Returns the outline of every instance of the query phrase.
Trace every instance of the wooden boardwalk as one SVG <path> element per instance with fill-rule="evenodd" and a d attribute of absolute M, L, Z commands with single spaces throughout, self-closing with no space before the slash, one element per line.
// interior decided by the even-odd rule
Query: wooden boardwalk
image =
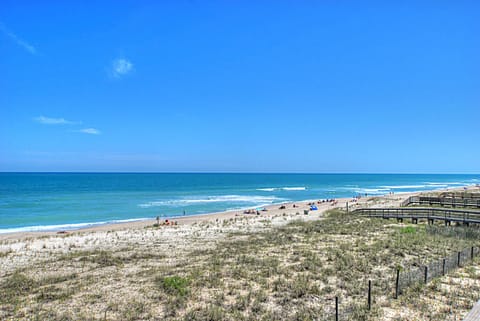
<path fill-rule="evenodd" d="M 401 207 L 399 208 L 360 208 L 353 211 L 352 213 L 369 216 L 370 217 L 378 217 L 386 219 L 394 218 L 401 222 L 405 219 L 411 219 L 413 223 L 417 223 L 421 219 L 428 220 L 428 223 L 432 223 L 435 221 L 444 221 L 447 226 L 454 222 L 462 223 L 468 225 L 472 223 L 476 224 L 480 224 L 480 211 L 465 210 L 457 209 L 432 208 L 424 207 Z"/>
<path fill-rule="evenodd" d="M 458 192 L 450 191 L 452 192 L 444 192 L 440 193 L 439 197 L 446 197 L 464 199 L 480 199 L 480 193 L 476 192 L 470 192 L 466 191 Z"/>
<path fill-rule="evenodd" d="M 417 205 L 423 205 L 448 207 L 457 208 L 480 208 L 480 199 L 474 198 L 443 197 L 423 196 L 411 196 L 405 200 L 402 204 L 402 206 Z"/>
<path fill-rule="evenodd" d="M 480 301 L 478 301 L 474 306 L 471 311 L 467 314 L 463 320 L 464 321 L 476 321 L 480 320 Z"/>

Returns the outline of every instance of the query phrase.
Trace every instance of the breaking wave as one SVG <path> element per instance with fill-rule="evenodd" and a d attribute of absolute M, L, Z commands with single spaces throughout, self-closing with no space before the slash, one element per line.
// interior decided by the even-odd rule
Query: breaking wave
<path fill-rule="evenodd" d="M 385 194 L 391 190 L 387 188 L 358 188 L 360 189 L 355 189 L 355 193 L 363 194 L 367 193 L 368 194 L 373 194 L 378 195 Z"/>
<path fill-rule="evenodd" d="M 260 191 L 268 191 L 268 192 L 281 190 L 286 191 L 303 191 L 308 189 L 305 187 L 277 187 L 275 188 L 260 188 L 255 190 Z"/>
<path fill-rule="evenodd" d="M 196 198 L 182 199 L 178 199 L 158 201 L 154 201 L 141 204 L 138 205 L 139 207 L 146 208 L 162 206 L 178 206 L 178 207 L 182 206 L 202 204 L 213 203 L 231 203 L 254 204 L 270 204 L 284 199 L 273 196 L 258 196 L 236 195 L 226 195 L 222 196 L 202 197 Z"/>
<path fill-rule="evenodd" d="M 39 232 L 67 230 L 73 230 L 109 224 L 124 223 L 138 221 L 148 220 L 150 218 L 137 218 L 133 219 L 117 220 L 94 222 L 76 223 L 68 224 L 46 225 L 29 226 L 21 227 L 0 229 L 0 234 L 8 233 L 25 232 Z"/>

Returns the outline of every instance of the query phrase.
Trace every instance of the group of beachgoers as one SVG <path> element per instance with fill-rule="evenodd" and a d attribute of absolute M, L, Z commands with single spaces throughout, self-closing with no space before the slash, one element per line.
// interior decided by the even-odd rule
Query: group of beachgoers
<path fill-rule="evenodd" d="M 324 199 L 314 202 L 310 202 L 306 205 L 310 206 L 311 211 L 312 210 L 317 210 L 316 205 L 322 205 L 320 204 L 330 203 L 332 207 L 333 206 L 337 205 L 338 201 L 335 199 Z M 268 211 L 268 209 L 266 208 L 259 208 L 255 209 L 248 209 L 243 211 L 244 214 L 253 214 L 260 215 L 262 211 L 263 212 Z M 283 204 L 278 208 L 281 210 L 287 209 L 287 204 Z M 297 208 L 299 207 L 296 203 L 292 204 L 292 208 Z M 316 208 L 312 208 L 312 206 L 314 207 Z"/>
<path fill-rule="evenodd" d="M 335 199 L 323 199 L 316 202 L 309 202 L 307 205 L 311 206 L 316 205 L 320 205 L 325 203 L 329 203 L 333 206 L 337 204 L 339 202 Z"/>
<path fill-rule="evenodd" d="M 160 218 L 158 215 L 156 218 L 157 223 L 153 225 L 157 227 L 162 226 L 171 226 L 178 225 L 178 223 L 177 221 L 173 221 L 168 219 L 166 219 L 161 222 L 160 223 Z"/>
<path fill-rule="evenodd" d="M 264 208 L 258 208 L 256 209 L 248 209 L 243 212 L 245 214 L 253 214 L 260 215 L 261 210 L 263 212 L 268 211 L 268 209 Z"/>

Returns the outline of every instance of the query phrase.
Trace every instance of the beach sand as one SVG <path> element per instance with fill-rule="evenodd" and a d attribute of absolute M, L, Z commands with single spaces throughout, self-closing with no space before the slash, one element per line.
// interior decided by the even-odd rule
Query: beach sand
<path fill-rule="evenodd" d="M 397 206 L 408 197 L 419 193 L 406 193 L 380 196 L 364 197 L 359 198 L 357 202 L 352 202 L 351 198 L 338 199 L 334 202 L 316 203 L 318 210 L 310 211 L 309 205 L 313 200 L 292 203 L 278 204 L 266 206 L 267 211 L 260 211 L 260 215 L 254 214 L 244 214 L 243 210 L 170 218 L 169 222 L 176 221 L 176 225 L 161 226 L 157 228 L 152 228 L 157 221 L 155 219 L 103 225 L 75 230 L 56 232 L 21 232 L 0 234 L 0 253 L 11 253 L 8 260 L 3 259 L 0 254 L 0 277 L 17 268 L 43 260 L 51 256 L 76 250 L 119 249 L 128 244 L 146 244 L 150 242 L 154 244 L 160 243 L 173 248 L 177 251 L 190 250 L 198 245 L 208 247 L 209 243 L 224 239 L 228 233 L 249 232 L 286 224 L 294 220 L 317 220 L 321 218 L 325 211 L 335 208 L 346 208 L 347 201 L 351 210 L 358 207 L 373 206 Z M 229 223 L 227 228 L 221 228 L 224 221 Z M 303 214 L 305 210 L 309 210 L 308 215 Z M 279 209 L 282 204 L 286 209 Z M 205 229 L 208 224 L 212 228 Z M 164 222 L 164 217 L 160 222 Z"/>
<path fill-rule="evenodd" d="M 323 212 L 336 207 L 346 208 L 347 201 L 351 210 L 361 206 L 399 206 L 403 200 L 418 193 L 399 193 L 397 194 L 378 196 L 364 196 L 353 202 L 352 198 L 343 198 L 337 199 L 334 202 L 316 203 L 320 200 L 309 200 L 264 206 L 268 211 L 261 211 L 260 215 L 252 214 L 245 214 L 243 210 L 237 210 L 186 216 L 169 217 L 162 217 L 159 223 L 163 223 L 167 220 L 177 222 L 178 225 L 191 225 L 197 223 L 229 219 L 239 217 L 248 217 L 252 218 L 256 217 L 271 218 L 285 213 L 287 216 L 291 217 L 297 213 L 303 214 L 305 210 L 311 209 L 309 203 L 315 203 L 319 210 L 314 211 L 309 211 L 308 219 L 314 219 L 320 217 Z M 116 231 L 134 229 L 141 229 L 157 223 L 156 219 L 152 219 L 99 225 L 85 228 L 62 231 L 60 232 L 67 234 L 83 234 L 87 232 Z M 19 240 L 27 238 L 33 238 L 59 235 L 59 231 L 41 231 L 37 232 L 17 232 L 0 234 L 0 242 L 4 240 Z M 285 209 L 280 209 L 281 204 L 285 206 Z"/>
<path fill-rule="evenodd" d="M 0 277 L 19 267 L 46 259 L 50 256 L 77 250 L 90 250 L 102 248 L 110 250 L 120 249 L 127 244 L 148 243 L 156 244 L 161 243 L 178 251 L 189 250 L 198 246 L 208 246 L 208 243 L 224 239 L 228 233 L 251 232 L 285 224 L 298 219 L 306 221 L 321 219 L 325 211 L 336 208 L 346 209 L 347 202 L 350 210 L 360 207 L 389 207 L 398 206 L 408 197 L 421 194 L 422 193 L 403 193 L 361 197 L 354 202 L 351 198 L 336 199 L 335 202 L 316 203 L 320 200 L 311 200 L 266 206 L 267 211 L 261 211 L 259 215 L 255 214 L 244 214 L 243 210 L 170 218 L 170 222 L 174 221 L 178 224 L 153 228 L 154 223 L 158 223 L 155 219 L 103 225 L 75 230 L 56 232 L 21 232 L 0 234 Z M 12 253 L 9 260 L 2 259 L 2 253 Z M 310 205 L 313 201 L 319 210 L 310 211 Z M 436 192 L 460 190 L 464 187 L 456 189 L 441 190 Z M 229 222 L 228 228 L 222 228 L 223 222 Z M 478 187 L 467 187 L 472 191 Z M 279 209 L 282 204 L 286 209 Z M 303 214 L 308 209 L 308 215 Z M 212 227 L 205 230 L 205 226 Z M 164 222 L 164 217 L 160 222 Z"/>
<path fill-rule="evenodd" d="M 218 245 L 234 237 L 238 239 L 284 226 L 293 221 L 308 221 L 321 220 L 326 210 L 346 207 L 348 201 L 350 211 L 360 207 L 385 207 L 398 206 L 407 198 L 421 193 L 403 193 L 360 198 L 356 203 L 349 199 L 337 199 L 335 203 L 331 202 L 317 204 L 318 210 L 304 214 L 313 200 L 284 204 L 285 209 L 281 209 L 279 204 L 267 206 L 267 211 L 261 211 L 260 215 L 254 214 L 245 214 L 241 211 L 233 211 L 175 218 L 170 220 L 177 221 L 176 225 L 153 227 L 157 220 L 139 221 L 98 226 L 60 234 L 56 232 L 28 232 L 5 234 L 0 235 L 0 280 L 9 277 L 17 271 L 40 271 L 44 278 L 67 274 L 73 269 L 73 276 L 91 273 L 91 277 L 108 280 L 108 270 L 98 269 L 86 270 L 82 267 L 73 268 L 70 264 L 79 265 L 75 258 L 76 252 L 85 255 L 92 253 L 115 253 L 121 257 L 131 257 L 148 265 L 126 264 L 115 272 L 125 275 L 126 281 L 136 279 L 138 273 L 142 274 L 145 269 L 155 271 L 164 269 L 164 265 L 173 266 L 183 265 L 184 259 L 195 253 L 216 249 Z M 142 291 L 142 286 L 138 285 L 124 294 L 110 281 L 102 285 L 102 291 L 108 291 L 101 295 L 113 301 L 122 301 L 123 297 L 136 297 L 135 291 Z M 97 290 L 93 288 L 80 292 L 87 297 Z M 82 302 L 74 300 L 76 307 L 81 310 Z M 54 266 L 50 272 L 42 267 L 47 266 Z M 155 259 L 155 255 L 160 255 L 162 263 Z M 469 187 L 469 190 L 480 191 L 477 187 Z M 65 266 L 61 262 L 71 262 L 72 262 Z M 149 258 L 144 261 L 142 257 Z M 104 310 L 99 309 L 98 313 Z"/>
<path fill-rule="evenodd" d="M 355 200 L 351 198 L 345 198 L 335 199 L 335 202 L 323 202 L 317 203 L 321 200 L 309 200 L 280 204 L 276 204 L 265 206 L 268 211 L 260 211 L 260 215 L 252 214 L 245 214 L 243 210 L 237 210 L 186 216 L 169 217 L 162 217 L 159 223 L 163 224 L 167 218 L 171 222 L 176 222 L 178 226 L 187 226 L 204 222 L 213 222 L 242 217 L 251 218 L 270 218 L 277 217 L 281 215 L 290 218 L 294 217 L 298 214 L 303 214 L 305 210 L 309 211 L 308 215 L 302 217 L 302 219 L 318 219 L 327 210 L 334 208 L 346 208 L 348 203 L 349 209 L 353 210 L 359 207 L 390 207 L 399 206 L 403 201 L 409 197 L 422 194 L 461 191 L 468 190 L 466 191 L 480 192 L 480 187 L 476 186 L 461 186 L 463 187 L 436 190 L 427 192 L 416 192 L 389 194 L 379 196 L 365 195 Z M 128 230 L 142 229 L 157 223 L 156 219 L 152 219 L 99 225 L 85 228 L 61 231 L 18 232 L 0 234 L 0 242 L 10 240 L 12 241 L 17 240 L 37 238 L 44 238 L 49 236 L 70 235 L 84 235 L 89 232 L 123 231 Z M 309 203 L 314 203 L 319 209 L 311 212 Z M 285 209 L 280 209 L 281 204 L 285 206 Z"/>

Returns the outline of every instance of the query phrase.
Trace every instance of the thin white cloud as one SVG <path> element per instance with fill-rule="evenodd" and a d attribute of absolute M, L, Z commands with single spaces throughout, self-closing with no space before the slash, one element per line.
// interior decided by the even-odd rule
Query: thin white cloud
<path fill-rule="evenodd" d="M 114 77 L 119 78 L 123 76 L 128 74 L 133 71 L 133 63 L 128 60 L 123 58 L 121 58 L 113 60 L 112 64 L 112 68 L 111 72 Z"/>
<path fill-rule="evenodd" d="M 81 122 L 79 122 L 67 120 L 63 118 L 54 118 L 42 116 L 38 116 L 40 117 L 35 117 L 34 120 L 39 123 L 49 125 L 72 125 L 81 124 Z"/>
<path fill-rule="evenodd" d="M 97 129 L 93 128 L 83 128 L 85 129 L 81 129 L 77 132 L 88 134 L 94 135 L 98 135 L 102 133 Z"/>
<path fill-rule="evenodd" d="M 15 42 L 18 45 L 23 48 L 30 53 L 34 55 L 38 53 L 35 47 L 26 41 L 22 39 L 8 29 L 1 23 L 0 24 L 0 31 L 5 35 Z"/>
<path fill-rule="evenodd" d="M 50 125 L 81 125 L 82 123 L 83 122 L 77 121 L 73 121 L 67 120 L 63 118 L 54 118 L 42 116 L 38 117 L 32 118 L 37 122 L 41 124 Z M 100 135 L 101 131 L 95 128 L 88 127 L 90 128 L 84 128 L 76 130 L 76 129 L 69 130 L 70 132 L 74 132 L 87 134 L 94 135 Z"/>

